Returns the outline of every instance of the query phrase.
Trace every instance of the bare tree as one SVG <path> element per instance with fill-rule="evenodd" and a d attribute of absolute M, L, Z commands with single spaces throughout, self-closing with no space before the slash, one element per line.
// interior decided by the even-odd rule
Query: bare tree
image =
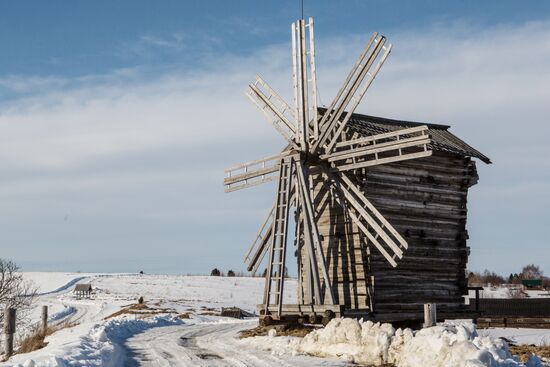
<path fill-rule="evenodd" d="M 506 281 L 505 278 L 499 275 L 492 271 L 486 269 L 482 273 L 476 272 L 470 272 L 468 275 L 468 284 L 471 286 L 483 286 L 488 284 L 495 285 L 501 285 L 507 282 Z"/>
<path fill-rule="evenodd" d="M 543 272 L 538 265 L 533 264 L 529 264 L 525 266 L 524 266 L 520 275 L 521 279 L 542 279 L 543 275 Z"/>
<path fill-rule="evenodd" d="M 3 324 L 4 310 L 9 307 L 17 308 L 17 321 L 19 325 L 24 326 L 28 323 L 28 314 L 37 294 L 37 289 L 32 282 L 25 280 L 17 264 L 10 260 L 0 259 L 0 323 Z"/>

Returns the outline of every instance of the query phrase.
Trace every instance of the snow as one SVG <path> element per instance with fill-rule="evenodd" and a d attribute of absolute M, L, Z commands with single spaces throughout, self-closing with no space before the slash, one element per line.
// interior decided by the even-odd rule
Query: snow
<path fill-rule="evenodd" d="M 254 347 L 271 351 L 278 354 L 289 353 L 303 353 L 314 356 L 337 358 L 347 362 L 378 366 L 390 363 L 400 367 L 430 366 L 435 367 L 472 367 L 476 366 L 499 367 L 520 366 L 519 362 L 512 357 L 505 342 L 501 339 L 478 335 L 472 323 L 442 325 L 423 329 L 415 332 L 410 329 L 395 329 L 390 325 L 352 319 L 341 318 L 333 320 L 324 328 L 313 331 L 302 339 L 293 337 L 276 337 L 268 336 L 251 338 L 245 342 Z M 544 365 L 538 359 L 532 358 L 529 363 L 532 367 Z"/>
<path fill-rule="evenodd" d="M 31 281 L 38 287 L 38 291 L 42 294 L 59 292 L 65 290 L 88 277 L 94 276 L 98 276 L 98 274 L 86 273 L 56 272 L 24 272 L 23 275 L 24 279 Z"/>
<path fill-rule="evenodd" d="M 237 365 L 291 366 L 346 366 L 351 362 L 372 365 L 391 363 L 402 367 L 415 366 L 519 366 L 511 356 L 502 336 L 520 343 L 545 344 L 550 337 L 550 330 L 494 329 L 476 331 L 472 325 L 465 323 L 447 324 L 414 332 L 409 329 L 394 329 L 390 324 L 377 324 L 349 319 L 337 319 L 303 338 L 279 336 L 275 330 L 270 331 L 268 336 L 240 339 L 236 337 L 239 331 L 256 326 L 257 320 L 244 321 L 213 316 L 210 311 L 235 305 L 251 312 L 256 312 L 256 305 L 263 297 L 264 278 L 258 278 L 123 274 L 39 273 L 25 273 L 25 278 L 32 280 L 39 286 L 41 295 L 31 316 L 38 322 L 42 304 L 50 307 L 50 323 L 77 325 L 56 332 L 45 340 L 49 343 L 45 348 L 23 355 L 15 355 L 8 362 L 0 363 L 1 367 L 26 366 L 32 367 L 107 366 L 127 365 L 134 366 L 178 365 L 183 366 Z M 161 315 L 123 315 L 106 319 L 110 315 L 137 300 L 140 296 L 144 297 L 147 305 L 160 311 Z M 91 299 L 76 299 L 71 291 L 77 282 L 90 282 L 96 291 Z M 297 281 L 291 279 L 285 286 L 287 302 L 294 302 Z M 191 312 L 191 318 L 183 320 L 176 317 L 181 312 Z M 532 367 L 540 367 L 542 363 L 533 357 L 528 365 Z M 205 355 L 221 359 L 218 363 L 202 359 Z"/>
<path fill-rule="evenodd" d="M 550 290 L 543 290 L 525 289 L 520 285 L 503 285 L 499 286 L 486 286 L 482 288 L 484 289 L 479 291 L 479 298 L 493 298 L 504 299 L 511 298 L 511 290 L 521 290 L 526 294 L 527 298 L 550 298 Z M 469 290 L 468 298 L 475 298 L 475 290 Z"/>
<path fill-rule="evenodd" d="M 365 322 L 361 322 L 354 319 L 333 319 L 325 328 L 312 332 L 303 339 L 299 345 L 298 350 L 312 355 L 327 356 L 338 356 L 343 358 L 348 361 L 352 361 L 356 363 L 364 363 L 380 365 L 389 360 L 389 353 L 392 337 L 395 333 L 394 328 L 389 324 L 374 324 L 369 321 Z"/>
<path fill-rule="evenodd" d="M 489 328 L 485 329 L 482 329 L 477 332 L 481 335 L 496 338 L 505 338 L 516 344 L 523 344 L 541 346 L 550 346 L 550 329 L 538 329 L 516 328 Z"/>
<path fill-rule="evenodd" d="M 183 310 L 187 308 L 216 308 L 237 306 L 251 313 L 256 313 L 256 306 L 263 298 L 264 278 L 240 277 L 181 276 L 165 275 L 141 275 L 122 275 L 94 278 L 91 282 L 101 296 L 111 297 L 115 295 L 118 299 L 124 299 L 128 301 L 138 299 L 141 295 L 146 300 L 153 302 L 162 302 L 165 306 Z M 296 282 L 293 278 L 285 283 L 285 302 L 295 302 L 296 288 Z"/>
<path fill-rule="evenodd" d="M 124 365 L 125 356 L 125 352 L 121 345 L 123 341 L 131 336 L 151 328 L 183 324 L 182 320 L 164 316 L 145 319 L 135 319 L 127 318 L 113 319 L 103 323 L 95 325 L 88 333 L 72 343 L 68 343 L 61 346 L 47 355 L 43 355 L 25 360 L 22 365 L 42 366 L 47 367 L 82 366 L 99 366 L 112 367 Z"/>
<path fill-rule="evenodd" d="M 61 311 L 57 312 L 50 316 L 48 321 L 51 322 L 61 320 L 66 318 L 70 315 L 76 313 L 76 308 L 72 306 L 64 306 L 64 307 Z"/>

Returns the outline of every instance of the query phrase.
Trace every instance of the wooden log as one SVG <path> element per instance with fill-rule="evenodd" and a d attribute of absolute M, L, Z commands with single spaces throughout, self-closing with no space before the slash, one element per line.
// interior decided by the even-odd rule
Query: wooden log
<path fill-rule="evenodd" d="M 424 305 L 424 327 L 430 327 L 435 326 L 437 321 L 437 317 L 436 304 L 434 303 L 427 303 L 425 304 Z"/>
<path fill-rule="evenodd" d="M 14 335 L 16 331 L 16 309 L 8 307 L 5 311 L 4 316 L 4 323 L 5 345 L 5 356 L 8 358 L 13 355 L 14 339 Z"/>
<path fill-rule="evenodd" d="M 42 313 L 41 317 L 42 325 L 42 332 L 45 336 L 47 334 L 48 326 L 48 307 L 47 305 L 43 305 L 42 308 Z"/>
<path fill-rule="evenodd" d="M 332 285 L 339 300 L 351 308 L 356 308 L 359 297 L 366 297 L 370 288 L 373 274 L 375 280 L 374 293 L 375 305 L 387 309 L 412 309 L 422 317 L 423 304 L 435 301 L 444 309 L 460 309 L 464 290 L 465 276 L 464 272 L 469 251 L 466 242 L 467 188 L 478 179 L 474 163 L 468 158 L 447 154 L 437 154 L 431 157 L 393 163 L 347 172 L 384 217 L 406 240 L 409 247 L 395 269 L 391 268 L 383 257 L 373 248 L 339 205 L 334 201 L 327 185 L 327 177 L 323 174 L 312 174 L 315 209 L 323 248 L 326 255 L 329 275 L 333 281 Z"/>

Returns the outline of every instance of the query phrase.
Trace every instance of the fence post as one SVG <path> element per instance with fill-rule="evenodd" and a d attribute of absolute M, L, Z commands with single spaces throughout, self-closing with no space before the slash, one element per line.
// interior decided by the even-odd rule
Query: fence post
<path fill-rule="evenodd" d="M 16 308 L 7 308 L 4 315 L 4 322 L 5 344 L 5 354 L 6 358 L 10 358 L 13 353 L 13 342 L 16 325 Z"/>
<path fill-rule="evenodd" d="M 437 321 L 437 317 L 436 304 L 434 303 L 427 303 L 425 304 L 424 305 L 424 327 L 430 327 L 435 326 Z"/>
<path fill-rule="evenodd" d="M 43 305 L 42 308 L 42 331 L 44 335 L 46 335 L 48 327 L 48 307 L 47 305 Z"/>

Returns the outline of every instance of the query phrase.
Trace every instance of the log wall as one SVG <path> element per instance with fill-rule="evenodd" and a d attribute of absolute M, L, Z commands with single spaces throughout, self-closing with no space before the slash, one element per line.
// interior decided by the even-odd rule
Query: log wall
<path fill-rule="evenodd" d="M 463 295 L 467 293 L 466 267 L 469 251 L 467 244 L 468 233 L 466 229 L 468 188 L 477 182 L 478 178 L 475 164 L 470 158 L 452 155 L 435 151 L 433 156 L 371 167 L 367 171 L 357 172 L 353 177 L 371 202 L 408 242 L 409 247 L 396 268 L 392 268 L 373 246 L 372 249 L 329 192 L 323 177 L 319 175 L 313 176 L 316 209 L 318 213 L 318 224 L 324 250 L 338 303 L 351 310 L 362 309 L 372 309 L 377 314 L 400 313 L 404 315 L 422 314 L 424 303 L 438 303 L 438 310 L 452 312 L 461 311 L 464 307 Z"/>

